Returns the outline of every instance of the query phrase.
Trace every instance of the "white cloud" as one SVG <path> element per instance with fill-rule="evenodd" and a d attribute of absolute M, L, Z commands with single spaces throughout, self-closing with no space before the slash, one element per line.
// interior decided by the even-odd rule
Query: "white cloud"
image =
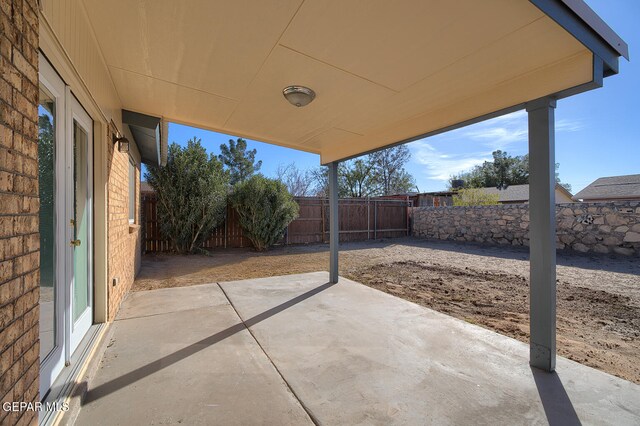
<path fill-rule="evenodd" d="M 514 113 L 495 118 L 472 126 L 460 135 L 464 137 L 481 142 L 486 146 L 494 150 L 500 149 L 504 150 L 514 143 L 527 143 L 528 129 L 527 115 L 526 111 L 519 111 Z M 583 128 L 581 122 L 573 120 L 563 119 L 556 121 L 555 127 L 557 132 L 574 132 Z"/>
<path fill-rule="evenodd" d="M 425 139 L 414 142 L 409 145 L 412 151 L 413 161 L 424 167 L 424 174 L 427 178 L 447 182 L 451 175 L 470 170 L 475 166 L 492 159 L 492 152 L 499 149 L 504 150 L 513 149 L 515 144 L 525 145 L 515 151 L 525 152 L 528 133 L 527 111 L 519 111 L 514 113 L 506 115 L 438 136 L 439 143 L 440 147 L 465 142 L 478 142 L 477 148 L 463 153 L 454 153 L 436 148 Z M 574 132 L 583 128 L 581 122 L 566 119 L 556 121 L 556 132 Z"/>
<path fill-rule="evenodd" d="M 581 121 L 573 120 L 562 119 L 560 120 L 556 120 L 555 126 L 556 132 L 573 132 L 578 131 L 584 128 L 584 127 Z"/>
<path fill-rule="evenodd" d="M 483 162 L 491 159 L 491 152 L 462 154 L 446 154 L 438 150 L 428 143 L 423 141 L 418 141 L 410 144 L 413 160 L 425 168 L 425 174 L 427 178 L 447 182 L 451 175 L 466 171 Z"/>

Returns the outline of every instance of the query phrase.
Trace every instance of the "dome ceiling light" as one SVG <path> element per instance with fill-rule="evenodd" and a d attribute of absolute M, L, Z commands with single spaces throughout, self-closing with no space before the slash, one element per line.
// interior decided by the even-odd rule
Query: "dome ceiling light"
<path fill-rule="evenodd" d="M 283 94 L 286 99 L 293 105 L 297 107 L 302 107 L 307 105 L 314 100 L 316 94 L 312 89 L 302 86 L 291 85 L 283 89 Z"/>

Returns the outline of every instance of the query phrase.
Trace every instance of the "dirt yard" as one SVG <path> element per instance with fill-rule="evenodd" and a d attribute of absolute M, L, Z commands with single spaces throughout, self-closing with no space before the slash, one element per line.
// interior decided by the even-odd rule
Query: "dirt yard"
<path fill-rule="evenodd" d="M 528 252 L 524 250 L 508 247 L 489 247 L 409 239 L 396 239 L 384 241 L 342 244 L 340 255 L 341 275 L 369 286 L 526 342 L 528 338 Z M 563 356 L 640 384 L 640 262 L 638 258 L 615 258 L 560 254 L 558 258 L 558 310 L 557 314 L 558 352 Z M 211 256 L 148 255 L 144 257 L 142 270 L 134 285 L 133 291 L 326 270 L 328 265 L 328 247 L 323 245 L 276 248 L 263 254 L 241 249 L 213 252 Z"/>

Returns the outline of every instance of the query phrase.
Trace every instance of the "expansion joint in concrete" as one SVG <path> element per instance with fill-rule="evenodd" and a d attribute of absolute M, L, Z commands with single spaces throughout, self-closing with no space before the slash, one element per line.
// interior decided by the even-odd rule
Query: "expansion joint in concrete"
<path fill-rule="evenodd" d="M 216 283 L 233 309 L 237 316 L 258 346 L 286 385 L 288 389 L 307 414 L 311 422 L 315 425 L 319 425 L 321 424 L 308 407 L 306 406 L 286 379 L 280 370 L 269 355 L 241 316 L 240 314 L 224 289 L 217 281 Z"/>

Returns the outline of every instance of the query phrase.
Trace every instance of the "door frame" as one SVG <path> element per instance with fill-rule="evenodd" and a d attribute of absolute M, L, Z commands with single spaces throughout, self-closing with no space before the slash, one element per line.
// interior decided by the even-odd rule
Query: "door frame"
<path fill-rule="evenodd" d="M 66 90 L 66 115 L 67 125 L 66 146 L 67 150 L 66 157 L 68 173 L 66 182 L 67 188 L 67 214 L 66 223 L 72 219 L 74 206 L 74 149 L 74 122 L 78 123 L 87 133 L 86 172 L 87 179 L 86 186 L 87 191 L 86 198 L 86 214 L 88 222 L 86 248 L 87 246 L 87 296 L 88 300 L 86 309 L 77 320 L 73 321 L 73 299 L 75 279 L 74 268 L 74 252 L 75 248 L 67 244 L 68 252 L 66 266 L 68 273 L 67 299 L 65 309 L 65 318 L 68 340 L 66 352 L 67 363 L 93 323 L 93 289 L 94 285 L 93 266 L 93 121 L 67 85 Z M 66 241 L 69 242 L 74 239 L 74 227 L 68 225 Z"/>
<path fill-rule="evenodd" d="M 65 111 L 66 88 L 63 80 L 49 63 L 41 58 L 39 72 L 39 82 L 44 85 L 54 97 L 56 102 L 55 115 L 55 137 L 54 146 L 55 180 L 54 229 L 55 233 L 54 237 L 55 257 L 54 261 L 55 273 L 55 283 L 54 314 L 55 318 L 54 347 L 41 363 L 40 368 L 40 394 L 44 395 L 49 389 L 66 364 L 67 345 L 65 319 L 64 315 L 66 300 L 67 275 L 65 261 L 66 255 L 60 255 L 66 251 L 66 221 L 65 182 L 66 178 L 65 161 L 66 128 Z"/>
<path fill-rule="evenodd" d="M 94 321 L 94 297 L 95 291 L 94 262 L 94 185 L 93 181 L 94 169 L 94 121 L 72 92 L 71 88 L 44 55 L 39 52 L 39 84 L 43 85 L 53 96 L 56 102 L 54 114 L 55 126 L 55 180 L 54 237 L 55 257 L 54 261 L 55 273 L 55 311 L 55 328 L 54 349 L 40 361 L 40 376 L 39 387 L 41 398 L 46 395 L 55 381 L 62 373 Z M 74 188 L 74 131 L 74 121 L 87 132 L 86 169 L 86 215 L 88 222 L 86 243 L 87 251 L 87 277 L 88 283 L 87 308 L 77 320 L 73 322 L 74 250 L 69 243 L 74 237 L 74 229 L 69 222 L 73 218 Z"/>

